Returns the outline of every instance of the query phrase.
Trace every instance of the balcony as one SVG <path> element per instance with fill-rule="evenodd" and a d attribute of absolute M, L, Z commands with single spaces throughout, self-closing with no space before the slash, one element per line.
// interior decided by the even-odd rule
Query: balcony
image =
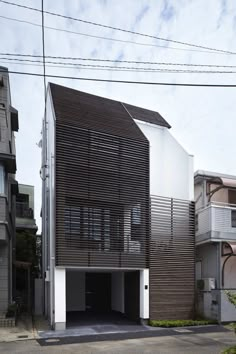
<path fill-rule="evenodd" d="M 32 208 L 29 208 L 29 204 L 26 202 L 16 202 L 16 217 L 19 218 L 34 219 L 34 213 Z"/>
<path fill-rule="evenodd" d="M 214 202 L 210 202 L 205 208 L 200 209 L 196 211 L 196 242 L 197 244 L 208 241 L 236 241 L 236 204 L 230 204 Z"/>
<path fill-rule="evenodd" d="M 38 229 L 34 218 L 34 213 L 33 209 L 29 207 L 29 203 L 27 202 L 16 202 L 16 230 L 19 231 L 29 231 L 35 235 Z"/>

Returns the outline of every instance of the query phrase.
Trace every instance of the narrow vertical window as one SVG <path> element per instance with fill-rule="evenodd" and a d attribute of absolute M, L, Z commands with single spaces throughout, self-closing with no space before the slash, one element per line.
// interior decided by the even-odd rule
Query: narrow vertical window
<path fill-rule="evenodd" d="M 231 210 L 231 226 L 234 228 L 236 228 L 236 210 Z"/>
<path fill-rule="evenodd" d="M 4 194 L 5 192 L 5 175 L 4 166 L 0 164 L 0 194 Z"/>

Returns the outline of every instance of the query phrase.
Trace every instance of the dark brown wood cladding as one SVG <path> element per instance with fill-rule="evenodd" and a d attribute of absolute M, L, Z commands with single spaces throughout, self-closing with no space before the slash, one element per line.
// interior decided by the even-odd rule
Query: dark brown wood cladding
<path fill-rule="evenodd" d="M 172 128 L 171 127 L 167 121 L 157 112 L 134 106 L 129 104 L 123 103 L 125 107 L 134 119 L 140 120 L 143 121 L 153 124 L 166 127 L 168 128 Z"/>
<path fill-rule="evenodd" d="M 56 120 L 56 264 L 60 266 L 105 267 L 143 268 L 148 266 L 149 213 L 149 143 L 131 117 L 119 103 L 58 86 L 54 84 L 51 88 Z"/>
<path fill-rule="evenodd" d="M 194 291 L 195 239 L 194 206 L 193 202 L 153 196 L 151 199 L 151 231 L 150 254 L 150 319 L 166 320 L 177 319 L 188 319 L 193 318 L 194 312 Z"/>
<path fill-rule="evenodd" d="M 117 135 L 136 139 L 138 134 L 138 140 L 145 140 L 146 138 L 141 136 L 139 128 L 132 119 L 127 119 L 127 115 L 129 115 L 134 119 L 140 120 L 169 128 L 171 127 L 166 120 L 157 112 L 138 107 L 125 103 L 97 96 L 58 85 L 50 83 L 50 85 L 55 111 L 57 118 L 67 123 L 79 120 L 79 126 L 82 128 L 90 128 L 99 131 Z"/>

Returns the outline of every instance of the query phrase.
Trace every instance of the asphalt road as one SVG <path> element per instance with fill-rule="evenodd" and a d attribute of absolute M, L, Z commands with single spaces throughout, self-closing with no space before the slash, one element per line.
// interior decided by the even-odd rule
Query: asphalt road
<path fill-rule="evenodd" d="M 46 346 L 41 346 L 38 342 L 34 340 L 11 342 L 4 342 L 0 343 L 0 354 L 13 354 L 23 354 L 46 353 L 51 354 L 58 353 L 97 354 L 163 354 L 167 353 L 174 354 L 217 354 L 222 352 L 222 350 L 229 346 L 236 345 L 236 337 L 233 332 L 224 332 L 222 333 L 188 334 L 175 335 L 169 336 L 135 339 L 119 341 L 107 341 L 88 343 L 55 345 L 55 343 L 51 342 Z"/>

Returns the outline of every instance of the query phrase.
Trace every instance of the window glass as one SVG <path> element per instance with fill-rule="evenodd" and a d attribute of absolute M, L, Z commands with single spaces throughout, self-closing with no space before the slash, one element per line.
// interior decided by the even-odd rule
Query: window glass
<path fill-rule="evenodd" d="M 3 165 L 0 165 L 0 194 L 4 194 L 5 192 L 5 173 Z"/>
<path fill-rule="evenodd" d="M 79 207 L 77 208 L 65 208 L 64 217 L 65 215 L 65 232 L 66 234 L 75 235 L 79 235 L 80 231 L 80 209 Z"/>
<path fill-rule="evenodd" d="M 135 225 L 140 225 L 141 223 L 141 208 L 140 204 L 137 204 L 136 206 L 132 208 L 132 217 L 131 221 L 132 219 L 132 224 Z"/>
<path fill-rule="evenodd" d="M 96 207 L 89 207 L 86 206 L 82 207 L 66 207 L 64 211 L 64 221 L 65 235 L 70 236 L 74 235 L 75 238 L 94 241 L 94 243 L 98 248 L 98 245 L 101 249 L 108 250 L 110 249 L 110 210 Z"/>
<path fill-rule="evenodd" d="M 232 210 L 231 213 L 231 223 L 232 227 L 236 228 L 236 210 Z"/>

